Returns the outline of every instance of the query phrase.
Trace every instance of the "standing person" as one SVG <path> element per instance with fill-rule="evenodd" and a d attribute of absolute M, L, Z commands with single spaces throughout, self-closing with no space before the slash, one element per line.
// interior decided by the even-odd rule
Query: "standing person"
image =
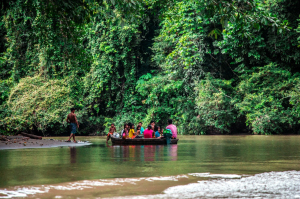
<path fill-rule="evenodd" d="M 140 132 L 141 136 L 144 132 L 144 128 L 142 126 L 142 122 L 138 122 L 140 123 L 138 125 L 142 128 L 140 129 L 141 133 Z"/>
<path fill-rule="evenodd" d="M 71 108 L 70 111 L 71 109 L 71 113 L 69 113 L 66 120 L 70 125 L 71 134 L 68 140 L 66 141 L 69 142 L 70 142 L 72 137 L 73 137 L 74 144 L 75 143 L 77 143 L 75 139 L 75 133 L 77 132 L 77 128 L 79 128 L 79 124 L 76 117 L 75 112 L 75 108 Z"/>
<path fill-rule="evenodd" d="M 113 134 L 115 131 L 116 133 L 116 129 L 114 123 L 112 123 L 110 129 L 109 127 L 109 132 L 107 136 L 106 142 L 108 142 L 108 141 Z"/>
<path fill-rule="evenodd" d="M 172 138 L 175 138 L 176 140 L 177 136 L 177 127 L 176 126 L 172 124 L 172 119 L 168 119 L 168 124 L 169 124 L 166 128 L 166 129 L 170 129 L 172 133 Z"/>
<path fill-rule="evenodd" d="M 152 126 L 150 125 L 147 126 L 149 127 L 145 130 L 144 131 L 144 138 L 152 138 L 153 130 L 152 131 Z"/>
<path fill-rule="evenodd" d="M 135 133 L 134 130 L 134 124 L 130 123 L 129 128 L 130 126 L 129 134 L 129 138 L 134 138 L 135 137 L 134 134 Z"/>

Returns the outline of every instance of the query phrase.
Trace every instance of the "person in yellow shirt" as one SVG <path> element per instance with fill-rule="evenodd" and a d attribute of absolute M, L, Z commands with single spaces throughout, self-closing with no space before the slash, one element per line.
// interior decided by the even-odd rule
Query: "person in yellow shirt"
<path fill-rule="evenodd" d="M 129 126 L 130 127 L 129 134 L 129 138 L 132 139 L 135 137 L 134 126 L 135 125 L 130 123 Z"/>

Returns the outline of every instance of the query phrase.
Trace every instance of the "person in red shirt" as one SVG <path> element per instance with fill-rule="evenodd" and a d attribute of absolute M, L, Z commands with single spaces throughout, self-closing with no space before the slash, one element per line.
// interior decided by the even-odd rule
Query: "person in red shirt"
<path fill-rule="evenodd" d="M 150 124 L 146 130 L 144 130 L 144 138 L 152 138 L 153 130 L 152 131 L 152 127 Z"/>

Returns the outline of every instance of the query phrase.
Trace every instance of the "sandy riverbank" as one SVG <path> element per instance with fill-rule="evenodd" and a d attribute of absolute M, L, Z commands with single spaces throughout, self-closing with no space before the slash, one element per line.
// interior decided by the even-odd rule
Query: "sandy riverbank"
<path fill-rule="evenodd" d="M 64 139 L 57 139 L 43 138 L 42 140 L 36 139 L 28 139 L 27 137 L 19 136 L 9 136 L 6 138 L 10 140 L 8 141 L 0 141 L 0 150 L 7 149 L 14 149 L 33 148 L 47 148 L 54 147 L 73 146 L 81 146 L 88 145 L 92 144 L 90 142 L 80 141 L 79 142 L 79 139 L 77 143 L 71 142 L 64 142 L 68 139 L 67 138 L 63 140 Z"/>

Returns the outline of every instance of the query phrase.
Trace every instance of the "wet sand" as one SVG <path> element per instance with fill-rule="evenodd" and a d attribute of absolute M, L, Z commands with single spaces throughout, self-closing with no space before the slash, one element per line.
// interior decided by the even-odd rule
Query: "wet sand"
<path fill-rule="evenodd" d="M 55 147 L 74 146 L 80 146 L 89 145 L 92 143 L 88 142 L 82 141 L 77 140 L 77 143 L 71 142 L 65 142 L 68 138 L 63 139 L 59 139 L 43 138 L 42 140 L 36 139 L 31 139 L 27 137 L 19 136 L 9 136 L 6 138 L 10 140 L 8 141 L 0 141 L 0 150 L 9 149 L 16 149 L 35 148 L 46 148 Z"/>

